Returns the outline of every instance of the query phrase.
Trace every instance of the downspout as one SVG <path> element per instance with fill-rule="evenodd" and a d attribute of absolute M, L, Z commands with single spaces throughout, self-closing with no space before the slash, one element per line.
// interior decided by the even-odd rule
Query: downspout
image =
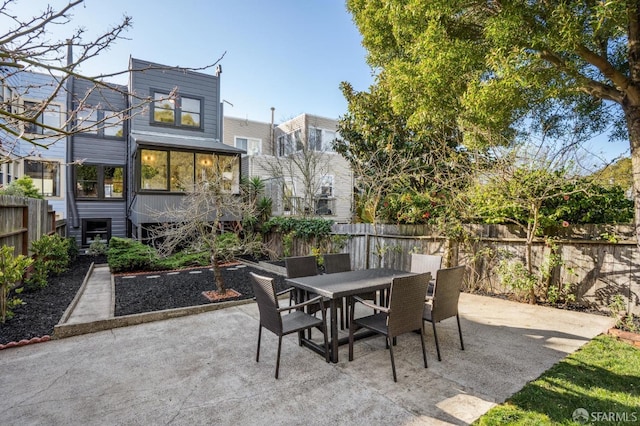
<path fill-rule="evenodd" d="M 277 154 L 275 143 L 274 128 L 274 115 L 275 107 L 271 107 L 271 117 L 270 138 L 270 144 L 272 149 L 271 153 L 272 152 L 274 156 Z"/>
<path fill-rule="evenodd" d="M 67 133 L 66 140 L 66 185 L 68 213 L 69 219 L 73 228 L 79 228 L 79 220 L 75 196 L 74 184 L 75 180 L 75 169 L 73 165 L 74 160 L 73 155 L 73 139 L 72 135 L 73 127 L 73 120 L 70 119 L 73 108 L 74 75 L 69 75 L 66 84 L 66 91 L 67 96 L 66 100 L 67 118 L 66 129 Z M 72 54 L 72 39 L 67 39 L 67 69 L 69 69 L 73 63 Z"/>
<path fill-rule="evenodd" d="M 223 135 L 222 131 L 223 119 L 223 103 L 221 100 L 221 78 L 222 68 L 219 63 L 216 68 L 215 73 L 218 79 L 217 84 L 217 99 L 219 103 L 217 131 L 218 142 L 223 144 Z"/>

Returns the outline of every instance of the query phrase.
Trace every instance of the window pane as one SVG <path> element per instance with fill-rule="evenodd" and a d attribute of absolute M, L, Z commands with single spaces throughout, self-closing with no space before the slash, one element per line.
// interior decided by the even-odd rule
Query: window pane
<path fill-rule="evenodd" d="M 59 196 L 59 164 L 55 162 L 45 162 L 26 160 L 25 163 L 25 174 L 31 177 L 35 186 L 43 196 Z"/>
<path fill-rule="evenodd" d="M 55 128 L 51 129 L 43 128 L 43 134 L 54 134 L 58 133 L 61 126 L 61 109 L 59 105 L 49 104 L 46 108 L 41 117 L 41 122 L 46 125 Z"/>
<path fill-rule="evenodd" d="M 98 198 L 98 193 L 97 189 L 98 187 L 98 173 L 97 175 L 98 166 L 94 165 L 76 165 L 76 196 L 79 198 Z"/>
<path fill-rule="evenodd" d="M 167 151 L 150 150 L 144 149 L 141 152 L 141 189 L 158 190 L 167 190 Z"/>
<path fill-rule="evenodd" d="M 247 139 L 245 138 L 236 138 L 235 141 L 235 146 L 240 149 L 247 150 Z"/>
<path fill-rule="evenodd" d="M 24 101 L 24 114 L 26 117 L 33 118 L 37 116 L 39 108 L 39 104 L 32 102 Z M 24 122 L 25 133 L 41 133 L 41 127 L 34 123 Z"/>
<path fill-rule="evenodd" d="M 175 124 L 175 101 L 172 99 L 166 99 L 170 95 L 161 94 L 157 93 L 153 95 L 156 100 L 154 103 L 154 114 L 153 121 L 163 123 Z"/>
<path fill-rule="evenodd" d="M 170 154 L 170 191 L 187 191 L 193 189 L 194 173 L 194 153 L 172 151 Z"/>
<path fill-rule="evenodd" d="M 86 133 L 93 134 L 97 134 L 97 125 L 96 127 L 97 119 L 97 110 L 87 108 L 78 111 L 76 117 L 76 127 L 80 130 Z"/>
<path fill-rule="evenodd" d="M 221 155 L 218 158 L 219 169 L 221 173 L 223 188 L 226 191 L 234 193 L 239 193 L 239 157 L 235 156 Z"/>
<path fill-rule="evenodd" d="M 182 112 L 181 119 L 181 124 L 184 126 L 196 127 L 200 127 L 200 114 L 194 113 L 188 113 Z"/>
<path fill-rule="evenodd" d="M 104 198 L 123 198 L 123 167 L 118 167 L 104 166 Z"/>
<path fill-rule="evenodd" d="M 214 158 L 213 154 L 196 154 L 196 181 L 200 183 L 216 179 L 216 172 L 214 166 Z"/>
<path fill-rule="evenodd" d="M 119 113 L 115 113 L 111 111 L 104 111 L 104 117 L 103 130 L 105 136 L 116 137 L 123 137 L 123 116 Z"/>

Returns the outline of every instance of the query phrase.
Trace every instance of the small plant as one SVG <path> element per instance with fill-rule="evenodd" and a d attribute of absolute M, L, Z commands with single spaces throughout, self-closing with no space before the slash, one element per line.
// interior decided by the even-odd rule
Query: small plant
<path fill-rule="evenodd" d="M 535 286 L 538 280 L 534 274 L 529 273 L 524 263 L 519 260 L 503 259 L 498 263 L 497 271 L 501 278 L 502 283 L 507 287 L 515 291 L 518 297 L 521 298 L 525 297 L 531 293 L 531 291 Z"/>
<path fill-rule="evenodd" d="M 6 188 L 0 189 L 0 195 L 6 195 L 24 197 L 42 199 L 44 198 L 40 193 L 36 186 L 35 186 L 31 177 L 26 175 L 10 183 Z"/>
<path fill-rule="evenodd" d="M 625 303 L 624 299 L 621 294 L 617 294 L 612 297 L 612 301 L 609 303 L 609 307 L 611 315 L 616 321 L 615 327 L 619 329 L 631 332 L 636 332 L 637 328 L 634 322 L 634 316 L 629 312 L 625 309 Z"/>
<path fill-rule="evenodd" d="M 32 287 L 46 287 L 47 283 L 47 279 L 50 273 L 59 274 L 65 271 L 69 265 L 69 239 L 61 237 L 56 234 L 51 235 L 44 235 L 39 240 L 32 242 L 31 252 L 34 254 L 33 272 L 27 281 L 28 285 Z"/>
<path fill-rule="evenodd" d="M 90 245 L 87 252 L 91 255 L 94 256 L 103 255 L 107 253 L 107 249 L 108 249 L 107 245 L 103 242 L 100 235 L 96 235 Z"/>
<path fill-rule="evenodd" d="M 6 246 L 0 247 L 0 314 L 2 323 L 6 322 L 6 318 L 12 315 L 11 308 L 22 302 L 18 299 L 7 300 L 9 292 L 17 282 L 21 281 L 27 268 L 32 264 L 33 260 L 23 255 L 14 256 L 14 247 Z"/>

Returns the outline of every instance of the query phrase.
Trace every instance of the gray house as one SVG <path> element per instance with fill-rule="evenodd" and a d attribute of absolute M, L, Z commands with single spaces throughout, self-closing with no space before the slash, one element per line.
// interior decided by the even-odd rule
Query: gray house
<path fill-rule="evenodd" d="M 220 69 L 213 75 L 173 68 L 131 58 L 130 63 L 129 102 L 132 112 L 129 122 L 130 130 L 127 143 L 127 207 L 126 212 L 130 234 L 135 238 L 145 240 L 148 236 L 147 231 L 153 224 L 165 220 L 161 212 L 180 203 L 186 191 L 213 173 L 214 164 L 225 164 L 224 173 L 232 191 L 239 191 L 240 173 L 240 155 L 246 151 L 222 143 L 222 106 L 220 100 Z"/>
<path fill-rule="evenodd" d="M 72 163 L 68 190 L 69 212 L 68 223 L 69 235 L 74 236 L 82 247 L 87 247 L 96 236 L 105 241 L 113 236 L 130 237 L 143 240 L 148 237 L 148 230 L 157 223 L 166 220 L 162 212 L 180 204 L 187 190 L 212 174 L 214 164 L 225 164 L 231 190 L 239 190 L 240 170 L 240 155 L 246 151 L 221 144 L 220 72 L 213 75 L 171 67 L 131 58 L 129 66 L 129 86 L 111 85 L 107 87 L 96 88 L 93 82 L 76 80 L 71 83 L 73 96 L 71 110 L 76 112 L 73 122 L 79 132 L 70 137 L 68 157 Z"/>

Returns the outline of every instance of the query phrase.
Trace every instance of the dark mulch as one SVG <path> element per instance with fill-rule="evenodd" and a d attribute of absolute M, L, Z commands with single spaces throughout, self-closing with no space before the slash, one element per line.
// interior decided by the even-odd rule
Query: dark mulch
<path fill-rule="evenodd" d="M 144 273 L 146 274 L 119 275 L 115 277 L 115 315 L 119 316 L 175 308 L 194 306 L 215 303 L 204 297 L 203 292 L 216 290 L 213 272 L 208 268 L 196 268 L 179 271 Z M 284 277 L 273 273 L 242 265 L 234 265 L 222 267 L 222 276 L 225 287 L 239 292 L 241 296 L 224 300 L 240 300 L 254 298 L 249 272 L 252 271 L 261 275 L 275 278 L 276 286 L 278 291 L 285 290 Z"/>
<path fill-rule="evenodd" d="M 80 288 L 92 262 L 104 263 L 104 258 L 99 259 L 91 256 L 79 256 L 73 263 L 72 267 L 67 271 L 59 275 L 49 277 L 47 286 L 43 288 L 30 290 L 26 288 L 19 294 L 10 291 L 9 298 L 18 297 L 23 301 L 22 305 L 13 308 L 14 316 L 7 320 L 4 324 L 0 323 L 0 344 L 5 344 L 9 342 L 31 339 L 35 337 L 49 336 L 53 334 L 54 327 L 60 320 Z"/>
<path fill-rule="evenodd" d="M 25 290 L 20 294 L 11 293 L 9 297 L 18 296 L 23 300 L 24 304 L 13 309 L 14 317 L 0 324 L 0 345 L 45 336 L 52 336 L 55 326 L 60 320 L 80 288 L 92 261 L 97 264 L 106 263 L 106 257 L 79 256 L 68 271 L 49 278 L 47 287 L 33 290 Z M 118 316 L 213 303 L 203 296 L 201 292 L 215 290 L 212 272 L 207 268 L 184 270 L 170 276 L 167 272 L 148 272 L 135 274 L 133 278 L 126 278 L 122 275 L 115 277 L 116 289 L 115 315 Z M 283 277 L 275 274 L 251 267 L 242 268 L 224 267 L 222 273 L 226 287 L 238 291 L 242 295 L 228 301 L 254 298 L 248 271 L 275 278 L 278 291 L 285 289 Z M 157 278 L 146 278 L 149 276 L 160 276 Z M 201 273 L 189 273 L 194 271 Z"/>

